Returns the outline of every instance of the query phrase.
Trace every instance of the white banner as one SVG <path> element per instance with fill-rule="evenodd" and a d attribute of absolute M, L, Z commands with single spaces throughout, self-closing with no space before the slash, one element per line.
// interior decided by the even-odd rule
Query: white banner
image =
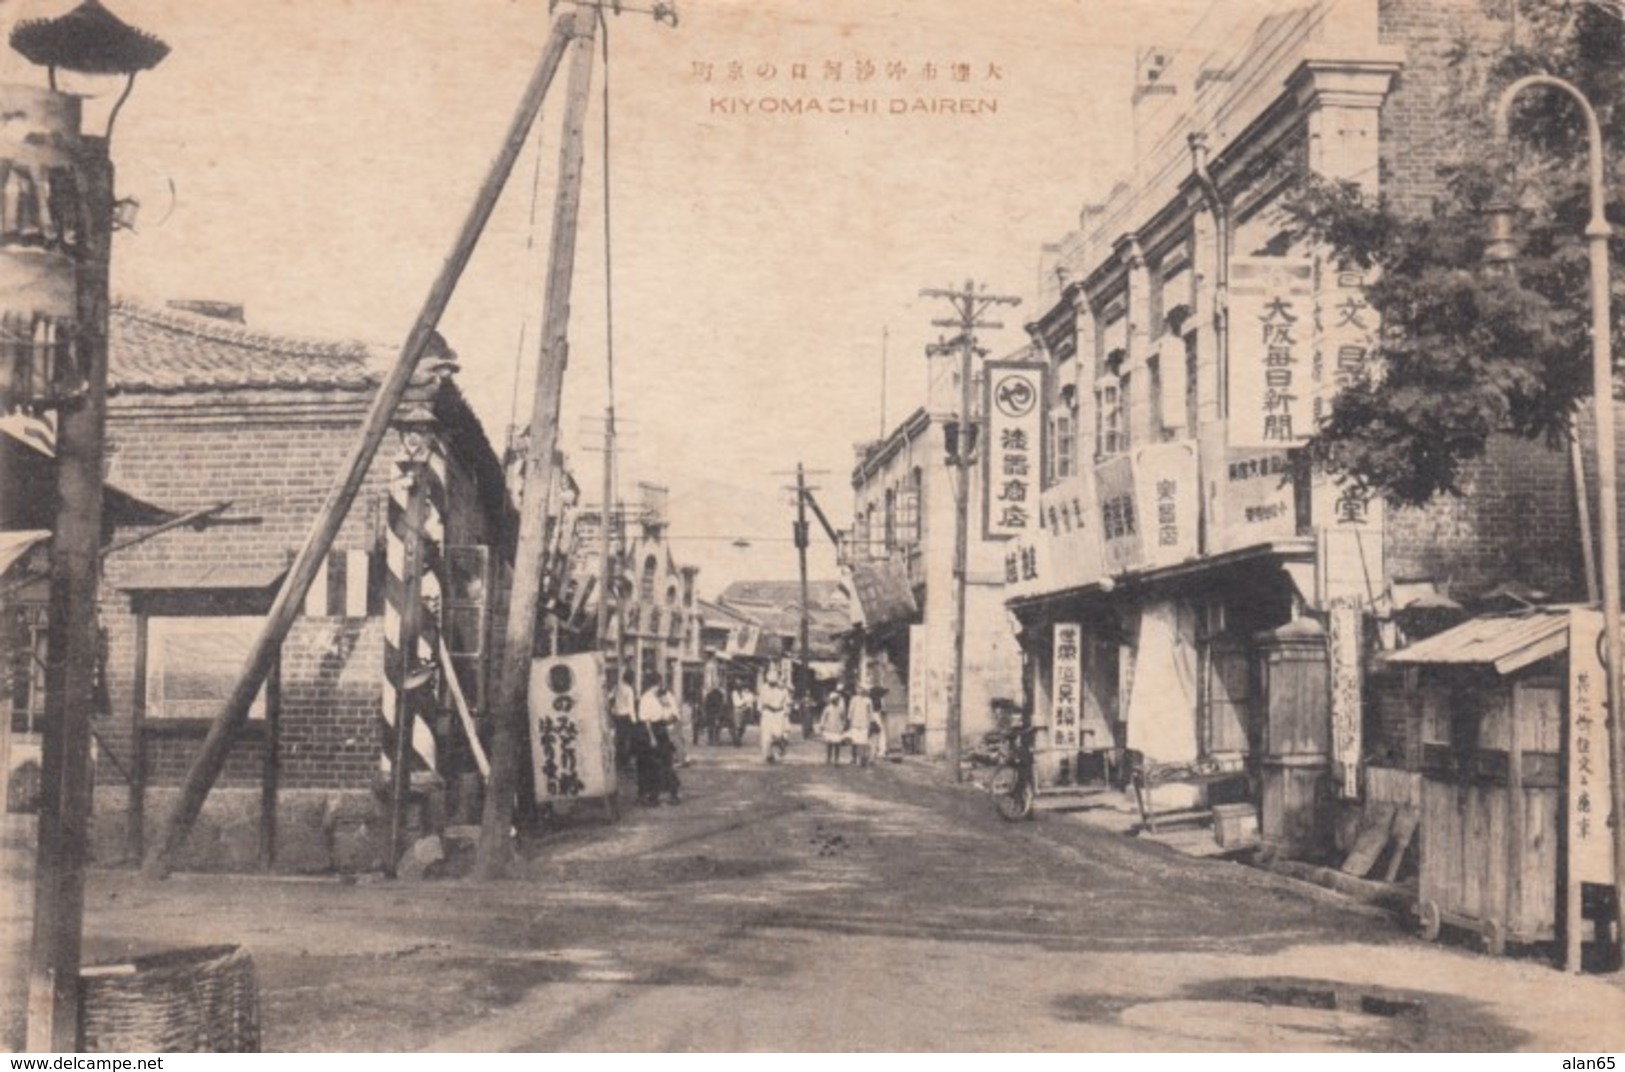
<path fill-rule="evenodd" d="M 1053 626 L 1053 650 L 1051 692 L 1050 748 L 1060 751 L 1077 751 L 1081 745 L 1080 728 L 1082 717 L 1082 633 L 1079 623 L 1058 623 Z"/>
<path fill-rule="evenodd" d="M 1314 380 L 1315 314 L 1314 263 L 1306 258 L 1266 257 L 1237 257 L 1231 269 L 1230 312 L 1229 428 L 1232 446 L 1261 448 L 1298 446 L 1314 432 L 1313 405 L 1318 386 Z"/>
<path fill-rule="evenodd" d="M 1007 547 L 1004 563 L 1004 577 L 1008 597 L 1013 598 L 1066 591 L 1097 582 L 1102 576 L 1100 517 L 1096 503 L 1093 470 L 1085 470 L 1044 491 L 1039 499 L 1039 530 L 1014 540 Z"/>
<path fill-rule="evenodd" d="M 1043 471 L 1044 379 L 1046 365 L 1037 363 L 987 362 L 984 367 L 987 438 L 984 448 L 984 531 L 986 538 L 1005 538 L 1026 535 L 1038 530 L 1037 510 Z"/>
<path fill-rule="evenodd" d="M 562 657 L 534 659 L 532 663 L 528 692 L 535 798 L 538 803 L 609 796 L 616 792 L 615 768 L 607 714 L 604 708 L 602 656 L 596 652 Z"/>
<path fill-rule="evenodd" d="M 926 724 L 928 707 L 927 694 L 928 669 L 927 660 L 927 641 L 924 624 L 917 624 L 909 626 L 909 653 L 907 705 L 909 725 L 922 726 Z"/>
<path fill-rule="evenodd" d="M 1199 473 L 1195 444 L 1188 441 L 1150 445 L 1134 451 L 1134 474 L 1137 505 L 1141 522 L 1145 565 L 1154 567 L 1174 564 L 1194 557 L 1198 552 Z"/>

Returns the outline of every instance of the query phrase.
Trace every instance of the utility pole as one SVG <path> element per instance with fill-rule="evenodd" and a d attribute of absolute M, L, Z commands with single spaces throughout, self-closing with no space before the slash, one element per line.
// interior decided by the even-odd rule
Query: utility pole
<path fill-rule="evenodd" d="M 928 348 L 930 353 L 947 353 L 956 348 L 960 355 L 960 379 L 961 393 L 957 441 L 952 443 L 947 464 L 960 471 L 956 487 L 956 516 L 954 562 L 954 669 L 945 730 L 945 757 L 951 781 L 958 782 L 961 776 L 963 708 L 965 667 L 966 604 L 968 577 L 970 482 L 972 468 L 975 463 L 975 427 L 973 412 L 972 362 L 978 351 L 975 333 L 976 329 L 1000 329 L 1003 323 L 981 320 L 982 314 L 995 305 L 1019 306 L 1020 297 L 987 294 L 985 283 L 979 288 L 968 279 L 961 290 L 930 288 L 920 290 L 920 296 L 949 300 L 956 316 L 933 320 L 932 325 L 957 329 L 956 339 Z"/>
<path fill-rule="evenodd" d="M 520 519 L 502 661 L 495 700 L 491 764 L 475 867 L 481 878 L 496 878 L 505 873 L 512 854 L 510 833 L 516 801 L 519 757 L 528 723 L 527 694 L 539 600 L 548 508 L 553 485 L 563 375 L 568 357 L 568 325 L 584 155 L 584 127 L 594 56 L 596 13 L 579 8 L 573 21 L 570 66 L 545 296 L 540 350 L 520 505 Z"/>
<path fill-rule="evenodd" d="M 806 515 L 806 504 L 808 493 L 804 464 L 797 462 L 797 517 L 794 527 L 794 541 L 798 553 L 801 609 L 799 631 L 801 673 L 796 690 L 796 705 L 804 721 L 804 729 L 811 723 L 805 706 L 807 688 L 810 678 L 810 596 L 807 558 L 809 539 L 809 527 Z"/>
<path fill-rule="evenodd" d="M 364 481 L 422 356 L 435 338 L 435 330 L 521 152 L 570 39 L 570 28 L 576 21 L 590 21 L 592 16 L 579 13 L 561 16 L 509 126 L 502 147 L 463 224 L 461 232 L 433 284 L 394 364 L 375 395 L 358 440 L 340 477 L 317 516 L 276 597 L 229 698 L 223 703 L 189 771 L 180 797 L 166 821 L 157 846 L 143 866 L 148 876 L 166 876 L 172 856 L 184 845 L 212 787 L 224 767 L 229 749 L 304 603 L 306 595 Z"/>
<path fill-rule="evenodd" d="M 606 409 L 603 455 L 602 502 L 600 525 L 599 589 L 597 623 L 597 636 L 600 650 L 607 642 L 612 561 L 611 536 L 611 514 L 614 491 L 614 475 L 616 440 L 615 411 L 612 403 Z"/>

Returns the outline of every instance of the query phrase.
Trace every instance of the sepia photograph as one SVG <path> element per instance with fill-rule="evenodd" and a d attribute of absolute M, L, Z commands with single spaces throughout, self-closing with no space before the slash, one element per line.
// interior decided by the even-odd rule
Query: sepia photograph
<path fill-rule="evenodd" d="M 1618 471 L 1625 419 L 1625 0 L 108 0 L 0 0 L 0 1050 L 16 1054 L 337 1053 L 1525 1053 L 1599 1062 L 1625 1047 L 1625 690 Z"/>

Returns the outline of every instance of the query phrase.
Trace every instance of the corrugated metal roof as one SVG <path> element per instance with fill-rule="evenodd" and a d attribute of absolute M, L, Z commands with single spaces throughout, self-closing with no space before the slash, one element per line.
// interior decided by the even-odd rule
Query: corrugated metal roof
<path fill-rule="evenodd" d="M 1403 649 L 1385 655 L 1383 661 L 1391 665 L 1462 665 L 1491 666 L 1500 674 L 1505 675 L 1567 650 L 1569 614 L 1565 607 L 1475 618 Z"/>

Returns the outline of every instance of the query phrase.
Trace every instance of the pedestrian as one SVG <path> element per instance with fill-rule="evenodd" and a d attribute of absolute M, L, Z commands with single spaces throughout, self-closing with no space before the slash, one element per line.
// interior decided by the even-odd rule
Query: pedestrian
<path fill-rule="evenodd" d="M 635 674 L 629 667 L 620 676 L 619 681 L 613 684 L 610 703 L 616 763 L 618 769 L 625 770 L 635 761 L 635 736 L 637 699 L 635 689 Z"/>
<path fill-rule="evenodd" d="M 658 674 L 638 702 L 638 716 L 646 728 L 643 761 L 638 770 L 639 802 L 646 805 L 658 805 L 663 793 L 667 795 L 668 803 L 675 805 L 680 803 L 679 794 L 680 783 L 676 772 L 674 759 L 677 747 L 679 714 L 676 700 L 662 678 Z"/>
<path fill-rule="evenodd" d="M 701 743 L 702 733 L 707 737 L 707 743 L 711 743 L 710 738 L 712 734 L 707 724 L 709 720 L 708 713 L 700 697 L 693 693 L 685 695 L 684 704 L 688 714 L 688 721 L 692 736 L 692 745 L 697 748 Z"/>
<path fill-rule="evenodd" d="M 849 718 L 855 740 L 863 740 L 862 764 L 866 766 L 875 759 L 883 759 L 888 748 L 882 706 L 882 698 L 886 690 L 877 684 L 864 693 L 861 689 L 853 699 L 849 711 Z"/>
<path fill-rule="evenodd" d="M 787 692 L 780 683 L 777 670 L 770 667 L 766 672 L 763 683 L 756 700 L 760 713 L 761 750 L 764 761 L 771 763 L 778 762 L 774 752 L 775 744 L 783 751 L 788 747 L 789 735 L 788 710 L 790 699 Z"/>
<path fill-rule="evenodd" d="M 734 744 L 736 748 L 742 745 L 745 730 L 748 724 L 755 716 L 755 696 L 743 681 L 737 681 L 733 687 L 732 705 Z"/>
<path fill-rule="evenodd" d="M 702 702 L 702 716 L 706 725 L 707 743 L 713 746 L 720 744 L 722 731 L 729 714 L 727 697 L 720 686 L 713 686 L 705 695 Z"/>
<path fill-rule="evenodd" d="M 848 721 L 848 712 L 841 689 L 837 687 L 831 689 L 823 709 L 819 724 L 819 733 L 826 746 L 826 764 L 833 765 L 837 763 L 842 745 L 850 740 L 848 734 L 851 727 Z"/>

